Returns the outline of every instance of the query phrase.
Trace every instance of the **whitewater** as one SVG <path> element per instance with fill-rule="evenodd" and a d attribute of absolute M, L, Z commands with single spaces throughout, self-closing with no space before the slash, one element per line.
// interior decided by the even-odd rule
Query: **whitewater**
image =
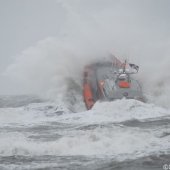
<path fill-rule="evenodd" d="M 161 25 L 158 21 L 162 9 L 160 3 L 153 9 L 155 1 L 141 2 L 132 0 L 130 1 L 82 1 L 56 0 L 57 9 L 60 9 L 58 14 L 62 22 L 58 22 L 61 28 L 54 36 L 50 32 L 48 36 L 33 43 L 14 55 L 13 60 L 0 74 L 1 83 L 0 84 L 0 169 L 5 170 L 68 170 L 153 170 L 160 170 L 164 169 L 169 170 L 164 165 L 170 165 L 170 82 L 168 70 L 170 66 L 169 51 L 170 40 L 168 36 L 168 25 L 163 15 L 161 19 Z M 143 88 L 143 93 L 147 100 L 145 103 L 132 99 L 128 100 L 124 99 L 107 102 L 97 101 L 91 110 L 87 110 L 84 103 L 82 93 L 83 71 L 85 66 L 97 60 L 111 60 L 110 55 L 114 55 L 122 61 L 126 59 L 130 62 L 137 64 L 140 68 L 139 73 L 134 77 L 140 81 Z M 41 10 L 33 3 L 36 12 Z M 50 12 L 53 8 L 47 9 L 44 3 L 46 11 Z M 57 23 L 57 19 L 50 22 Z"/>
<path fill-rule="evenodd" d="M 137 167 L 143 169 L 143 167 L 150 169 L 152 168 L 159 169 L 169 160 L 170 148 L 170 140 L 169 136 L 170 132 L 170 119 L 169 110 L 157 106 L 153 104 L 149 104 L 134 100 L 125 100 L 125 99 L 109 102 L 96 103 L 92 110 L 79 112 L 74 112 L 64 105 L 53 102 L 43 102 L 35 98 L 27 97 L 27 104 L 17 107 L 11 106 L 5 107 L 1 107 L 0 111 L 1 115 L 0 124 L 0 147 L 0 164 L 1 169 L 115 169 L 128 169 Z M 15 97 L 23 99 L 23 96 L 13 96 L 13 101 Z M 6 96 L 6 103 L 10 98 Z"/>

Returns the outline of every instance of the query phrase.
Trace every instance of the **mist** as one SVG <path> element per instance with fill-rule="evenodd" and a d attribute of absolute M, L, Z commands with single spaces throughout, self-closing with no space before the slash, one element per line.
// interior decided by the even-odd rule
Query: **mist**
<path fill-rule="evenodd" d="M 169 48 L 170 44 L 170 33 L 169 35 L 170 25 L 169 19 L 170 13 L 170 1 L 166 0 L 127 0 L 107 0 L 87 0 L 82 1 L 78 0 L 36 1 L 22 2 L 17 0 L 12 12 L 15 14 L 15 18 L 10 19 L 7 14 L 1 17 L 4 21 L 13 22 L 18 21 L 21 14 L 24 22 L 29 21 L 29 26 L 34 29 L 29 29 L 22 34 L 22 22 L 16 22 L 16 25 L 5 32 L 5 26 L 3 31 L 5 44 L 4 44 L 2 60 L 4 64 L 1 70 L 1 78 L 2 82 L 0 88 L 0 94 L 34 94 L 52 96 L 54 98 L 65 93 L 67 88 L 67 80 L 72 79 L 81 87 L 82 75 L 83 67 L 87 64 L 94 60 L 106 57 L 111 53 L 121 59 L 128 59 L 128 61 L 133 62 L 140 66 L 138 78 L 142 83 L 144 92 L 150 101 L 166 107 L 170 104 L 170 91 L 169 82 L 170 84 L 168 69 L 170 66 Z M 10 38 L 9 31 L 15 29 L 11 34 L 20 35 L 21 33 L 21 38 L 15 37 L 10 43 Z M 4 5 L 7 7 L 11 5 L 12 1 L 8 1 L 9 3 Z M 15 49 L 12 45 L 16 44 Z M 3 42 L 1 39 L 1 47 Z M 12 56 L 12 59 L 8 59 Z"/>

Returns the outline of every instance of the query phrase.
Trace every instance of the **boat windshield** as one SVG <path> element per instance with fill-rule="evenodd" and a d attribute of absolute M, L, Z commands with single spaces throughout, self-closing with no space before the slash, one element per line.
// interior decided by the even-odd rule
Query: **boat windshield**
<path fill-rule="evenodd" d="M 104 94 L 106 98 L 111 99 L 113 97 L 112 94 L 114 92 L 115 86 L 115 81 L 112 79 L 106 79 L 103 87 Z"/>

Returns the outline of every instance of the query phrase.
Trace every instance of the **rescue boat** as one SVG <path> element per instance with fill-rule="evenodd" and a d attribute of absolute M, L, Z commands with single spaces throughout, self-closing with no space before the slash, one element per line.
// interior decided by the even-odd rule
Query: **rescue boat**
<path fill-rule="evenodd" d="M 122 62 L 115 57 L 114 58 L 113 56 L 112 61 L 104 61 L 96 62 L 92 64 L 86 66 L 84 70 L 83 81 L 83 94 L 84 100 L 86 107 L 88 110 L 92 108 L 96 101 L 100 100 L 103 101 L 112 101 L 118 99 L 126 98 L 127 99 L 134 99 L 142 101 L 144 101 L 144 97 L 142 92 L 142 88 L 138 80 L 134 79 L 132 75 L 138 72 L 139 68 L 137 65 L 128 63 L 126 61 Z"/>

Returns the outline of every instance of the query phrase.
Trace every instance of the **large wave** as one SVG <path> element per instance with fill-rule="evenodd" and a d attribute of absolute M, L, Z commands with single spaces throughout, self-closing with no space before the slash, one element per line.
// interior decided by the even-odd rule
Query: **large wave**
<path fill-rule="evenodd" d="M 31 104 L 27 106 L 16 108 L 0 109 L 1 115 L 1 119 L 0 121 L 2 129 L 0 133 L 1 141 L 0 156 L 10 156 L 14 155 L 25 156 L 40 156 L 44 155 L 71 156 L 83 155 L 88 156 L 105 157 L 109 156 L 118 160 L 131 159 L 150 155 L 154 154 L 167 153 L 169 152 L 169 143 L 168 139 L 169 131 L 169 126 L 163 122 L 169 123 L 169 111 L 153 105 L 140 102 L 141 101 L 129 100 L 118 100 L 114 102 L 97 103 L 92 110 L 78 113 L 70 113 L 70 111 L 58 106 L 54 103 L 50 103 Z M 156 122 L 157 120 L 161 123 Z"/>

